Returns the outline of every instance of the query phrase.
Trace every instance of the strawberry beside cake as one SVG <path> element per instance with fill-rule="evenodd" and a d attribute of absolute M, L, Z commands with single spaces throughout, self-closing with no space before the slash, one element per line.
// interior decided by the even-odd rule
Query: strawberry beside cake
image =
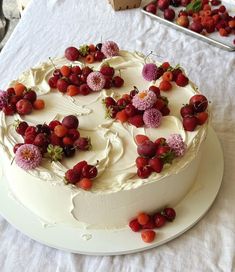
<path fill-rule="evenodd" d="M 1 126 L 0 144 L 3 154 L 4 171 L 8 181 L 9 190 L 17 201 L 31 211 L 46 224 L 66 224 L 79 227 L 112 229 L 123 228 L 139 213 L 144 212 L 152 214 L 160 211 L 167 207 L 173 207 L 185 196 L 192 186 L 198 171 L 203 144 L 207 133 L 208 120 L 207 100 L 188 79 L 181 67 L 174 67 L 167 62 L 161 64 L 154 62 L 140 53 L 120 50 L 117 44 L 109 41 L 102 44 L 66 48 L 65 57 L 52 59 L 26 71 L 15 81 L 11 82 L 10 88 L 0 94 Z"/>

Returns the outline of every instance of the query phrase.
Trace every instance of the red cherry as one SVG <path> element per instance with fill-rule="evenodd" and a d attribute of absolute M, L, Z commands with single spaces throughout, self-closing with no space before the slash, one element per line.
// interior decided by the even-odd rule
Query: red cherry
<path fill-rule="evenodd" d="M 197 112 L 201 112 L 206 110 L 208 105 L 208 101 L 206 97 L 204 95 L 198 94 L 190 98 L 189 104 L 193 106 L 196 113 Z"/>
<path fill-rule="evenodd" d="M 188 105 L 183 106 L 180 111 L 180 113 L 182 117 L 193 116 L 194 114 L 194 109 L 192 105 L 186 104 Z"/>
<path fill-rule="evenodd" d="M 96 166 L 90 165 L 88 164 L 84 166 L 82 170 L 82 175 L 85 179 L 86 178 L 92 179 L 96 177 L 98 173 Z"/>
<path fill-rule="evenodd" d="M 176 213 L 174 209 L 172 208 L 165 208 L 162 213 L 163 216 L 169 221 L 173 221 L 175 219 L 176 215 Z"/>
<path fill-rule="evenodd" d="M 73 47 L 68 47 L 65 51 L 65 56 L 68 60 L 73 61 L 79 60 L 78 59 L 80 55 L 79 50 L 77 48 Z"/>
<path fill-rule="evenodd" d="M 166 217 L 164 217 L 161 213 L 157 213 L 154 215 L 154 219 L 156 227 L 159 228 L 163 226 L 164 224 L 165 226 L 166 221 Z"/>

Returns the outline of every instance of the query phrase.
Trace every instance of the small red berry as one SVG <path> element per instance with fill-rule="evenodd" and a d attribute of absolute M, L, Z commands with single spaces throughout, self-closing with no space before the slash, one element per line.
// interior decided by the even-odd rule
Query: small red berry
<path fill-rule="evenodd" d="M 183 87 L 187 85 L 189 81 L 187 77 L 182 73 L 178 74 L 178 75 L 175 81 L 178 86 Z"/>
<path fill-rule="evenodd" d="M 66 179 L 68 183 L 76 184 L 79 180 L 80 179 L 80 175 L 77 171 L 73 169 L 69 169 L 65 174 L 65 179 Z"/>
<path fill-rule="evenodd" d="M 140 225 L 144 225 L 147 224 L 150 219 L 150 217 L 147 213 L 143 212 L 141 213 L 139 213 L 137 217 L 138 222 Z"/>
<path fill-rule="evenodd" d="M 139 157 L 141 156 L 137 157 L 135 163 L 136 161 L 136 166 L 138 169 L 141 168 L 146 167 L 144 166 L 148 165 L 148 159 L 143 157 Z"/>
<path fill-rule="evenodd" d="M 155 238 L 156 234 L 155 231 L 151 230 L 145 230 L 141 232 L 141 237 L 143 241 L 147 243 L 151 243 Z"/>
<path fill-rule="evenodd" d="M 85 190 L 90 190 L 92 186 L 92 181 L 88 178 L 82 178 L 76 185 L 82 189 Z"/>
<path fill-rule="evenodd" d="M 142 228 L 137 219 L 134 219 L 129 222 L 129 227 L 130 227 L 132 231 L 137 232 Z"/>
<path fill-rule="evenodd" d="M 137 145 L 141 145 L 142 144 L 148 140 L 149 142 L 149 140 L 148 136 L 140 134 L 139 134 L 135 136 L 135 140 Z"/>
<path fill-rule="evenodd" d="M 137 170 L 137 174 L 140 178 L 145 179 L 149 177 L 151 175 L 152 171 L 151 167 L 147 165 L 144 167 L 140 168 Z"/>

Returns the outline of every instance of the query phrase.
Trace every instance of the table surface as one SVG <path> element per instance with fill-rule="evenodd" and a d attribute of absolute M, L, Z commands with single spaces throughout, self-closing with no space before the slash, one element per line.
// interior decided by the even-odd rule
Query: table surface
<path fill-rule="evenodd" d="M 23 14 L 22 18 L 0 55 L 0 88 L 5 89 L 10 81 L 16 78 L 26 69 L 46 59 L 63 54 L 65 48 L 71 45 L 78 45 L 88 42 L 98 42 L 102 40 L 116 40 L 122 49 L 136 50 L 148 53 L 153 50 L 157 54 L 160 61 L 167 60 L 171 63 L 178 64 L 184 67 L 190 78 L 209 99 L 211 103 L 212 116 L 211 122 L 221 142 L 224 154 L 225 164 L 225 171 L 221 189 L 215 202 L 204 218 L 194 227 L 178 238 L 159 247 L 144 252 L 122 256 L 107 257 L 85 256 L 77 254 L 73 254 L 50 248 L 33 241 L 15 229 L 0 216 L 0 266 L 2 272 L 50 271 L 65 272 L 83 271 L 88 272 L 96 270 L 97 272 L 112 271 L 118 272 L 161 271 L 233 271 L 235 265 L 234 261 L 235 251 L 235 218 L 234 213 L 235 185 L 235 174 L 234 170 L 235 160 L 235 102 L 235 53 L 224 51 L 163 25 L 141 13 L 139 9 L 117 12 L 113 11 L 107 0 L 72 0 L 68 1 L 62 0 L 33 0 Z"/>

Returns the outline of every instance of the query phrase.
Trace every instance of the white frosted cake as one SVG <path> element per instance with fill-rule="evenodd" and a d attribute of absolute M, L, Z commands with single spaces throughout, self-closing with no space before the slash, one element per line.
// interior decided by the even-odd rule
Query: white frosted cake
<path fill-rule="evenodd" d="M 26 71 L 15 81 L 9 85 L 13 86 L 17 81 L 23 84 L 28 88 L 35 90 L 38 96 L 45 101 L 45 108 L 41 110 L 34 110 L 29 114 L 24 115 L 16 113 L 10 116 L 6 115 L 2 109 L 0 113 L 1 117 L 0 123 L 1 129 L 0 141 L 2 157 L 2 165 L 8 181 L 9 190 L 16 201 L 31 211 L 43 222 L 48 225 L 65 224 L 77 227 L 114 229 L 125 227 L 133 216 L 142 211 L 151 213 L 167 206 L 174 206 L 185 196 L 192 186 L 197 175 L 203 143 L 207 133 L 207 122 L 201 125 L 197 125 L 193 131 L 185 130 L 182 122 L 181 109 L 198 91 L 191 82 L 182 87 L 171 81 L 172 88 L 167 91 L 161 91 L 161 95 L 168 98 L 170 113 L 161 117 L 161 123 L 154 127 L 144 124 L 138 127 L 127 121 L 121 122 L 114 118 L 106 118 L 106 109 L 102 102 L 105 97 L 119 98 L 124 94 L 129 94 L 135 85 L 140 92 L 148 90 L 150 86 L 159 86 L 163 76 L 155 80 L 148 81 L 142 75 L 146 59 L 142 54 L 129 52 L 120 50 L 117 56 L 112 56 L 88 65 L 98 72 L 104 64 L 108 64 L 115 69 L 115 75 L 119 75 L 119 70 L 125 83 L 119 88 L 112 87 L 108 89 L 103 88 L 97 91 L 93 91 L 87 95 L 80 95 L 70 96 L 50 87 L 48 81 L 55 69 L 65 65 L 69 66 L 84 65 L 79 61 L 70 61 L 64 57 L 53 59 L 53 63 L 48 61 Z M 78 150 L 74 156 L 53 162 L 44 155 L 39 166 L 28 170 L 22 169 L 17 162 L 13 151 L 15 144 L 22 143 L 22 137 L 17 133 L 13 124 L 15 120 L 25 121 L 30 125 L 34 125 L 48 123 L 53 120 L 61 120 L 70 114 L 78 117 L 79 123 L 78 130 L 81 136 L 90 137 L 92 148 L 86 151 Z M 136 161 L 138 155 L 137 150 L 136 135 L 147 135 L 152 142 L 161 137 L 169 138 L 173 134 L 180 135 L 186 148 L 183 155 L 175 157 L 171 163 L 165 163 L 162 170 L 158 173 L 153 171 L 148 177 L 142 178 L 137 174 Z M 98 174 L 92 182 L 91 190 L 85 190 L 66 181 L 65 176 L 67 171 L 79 162 L 84 160 L 97 167 Z"/>

